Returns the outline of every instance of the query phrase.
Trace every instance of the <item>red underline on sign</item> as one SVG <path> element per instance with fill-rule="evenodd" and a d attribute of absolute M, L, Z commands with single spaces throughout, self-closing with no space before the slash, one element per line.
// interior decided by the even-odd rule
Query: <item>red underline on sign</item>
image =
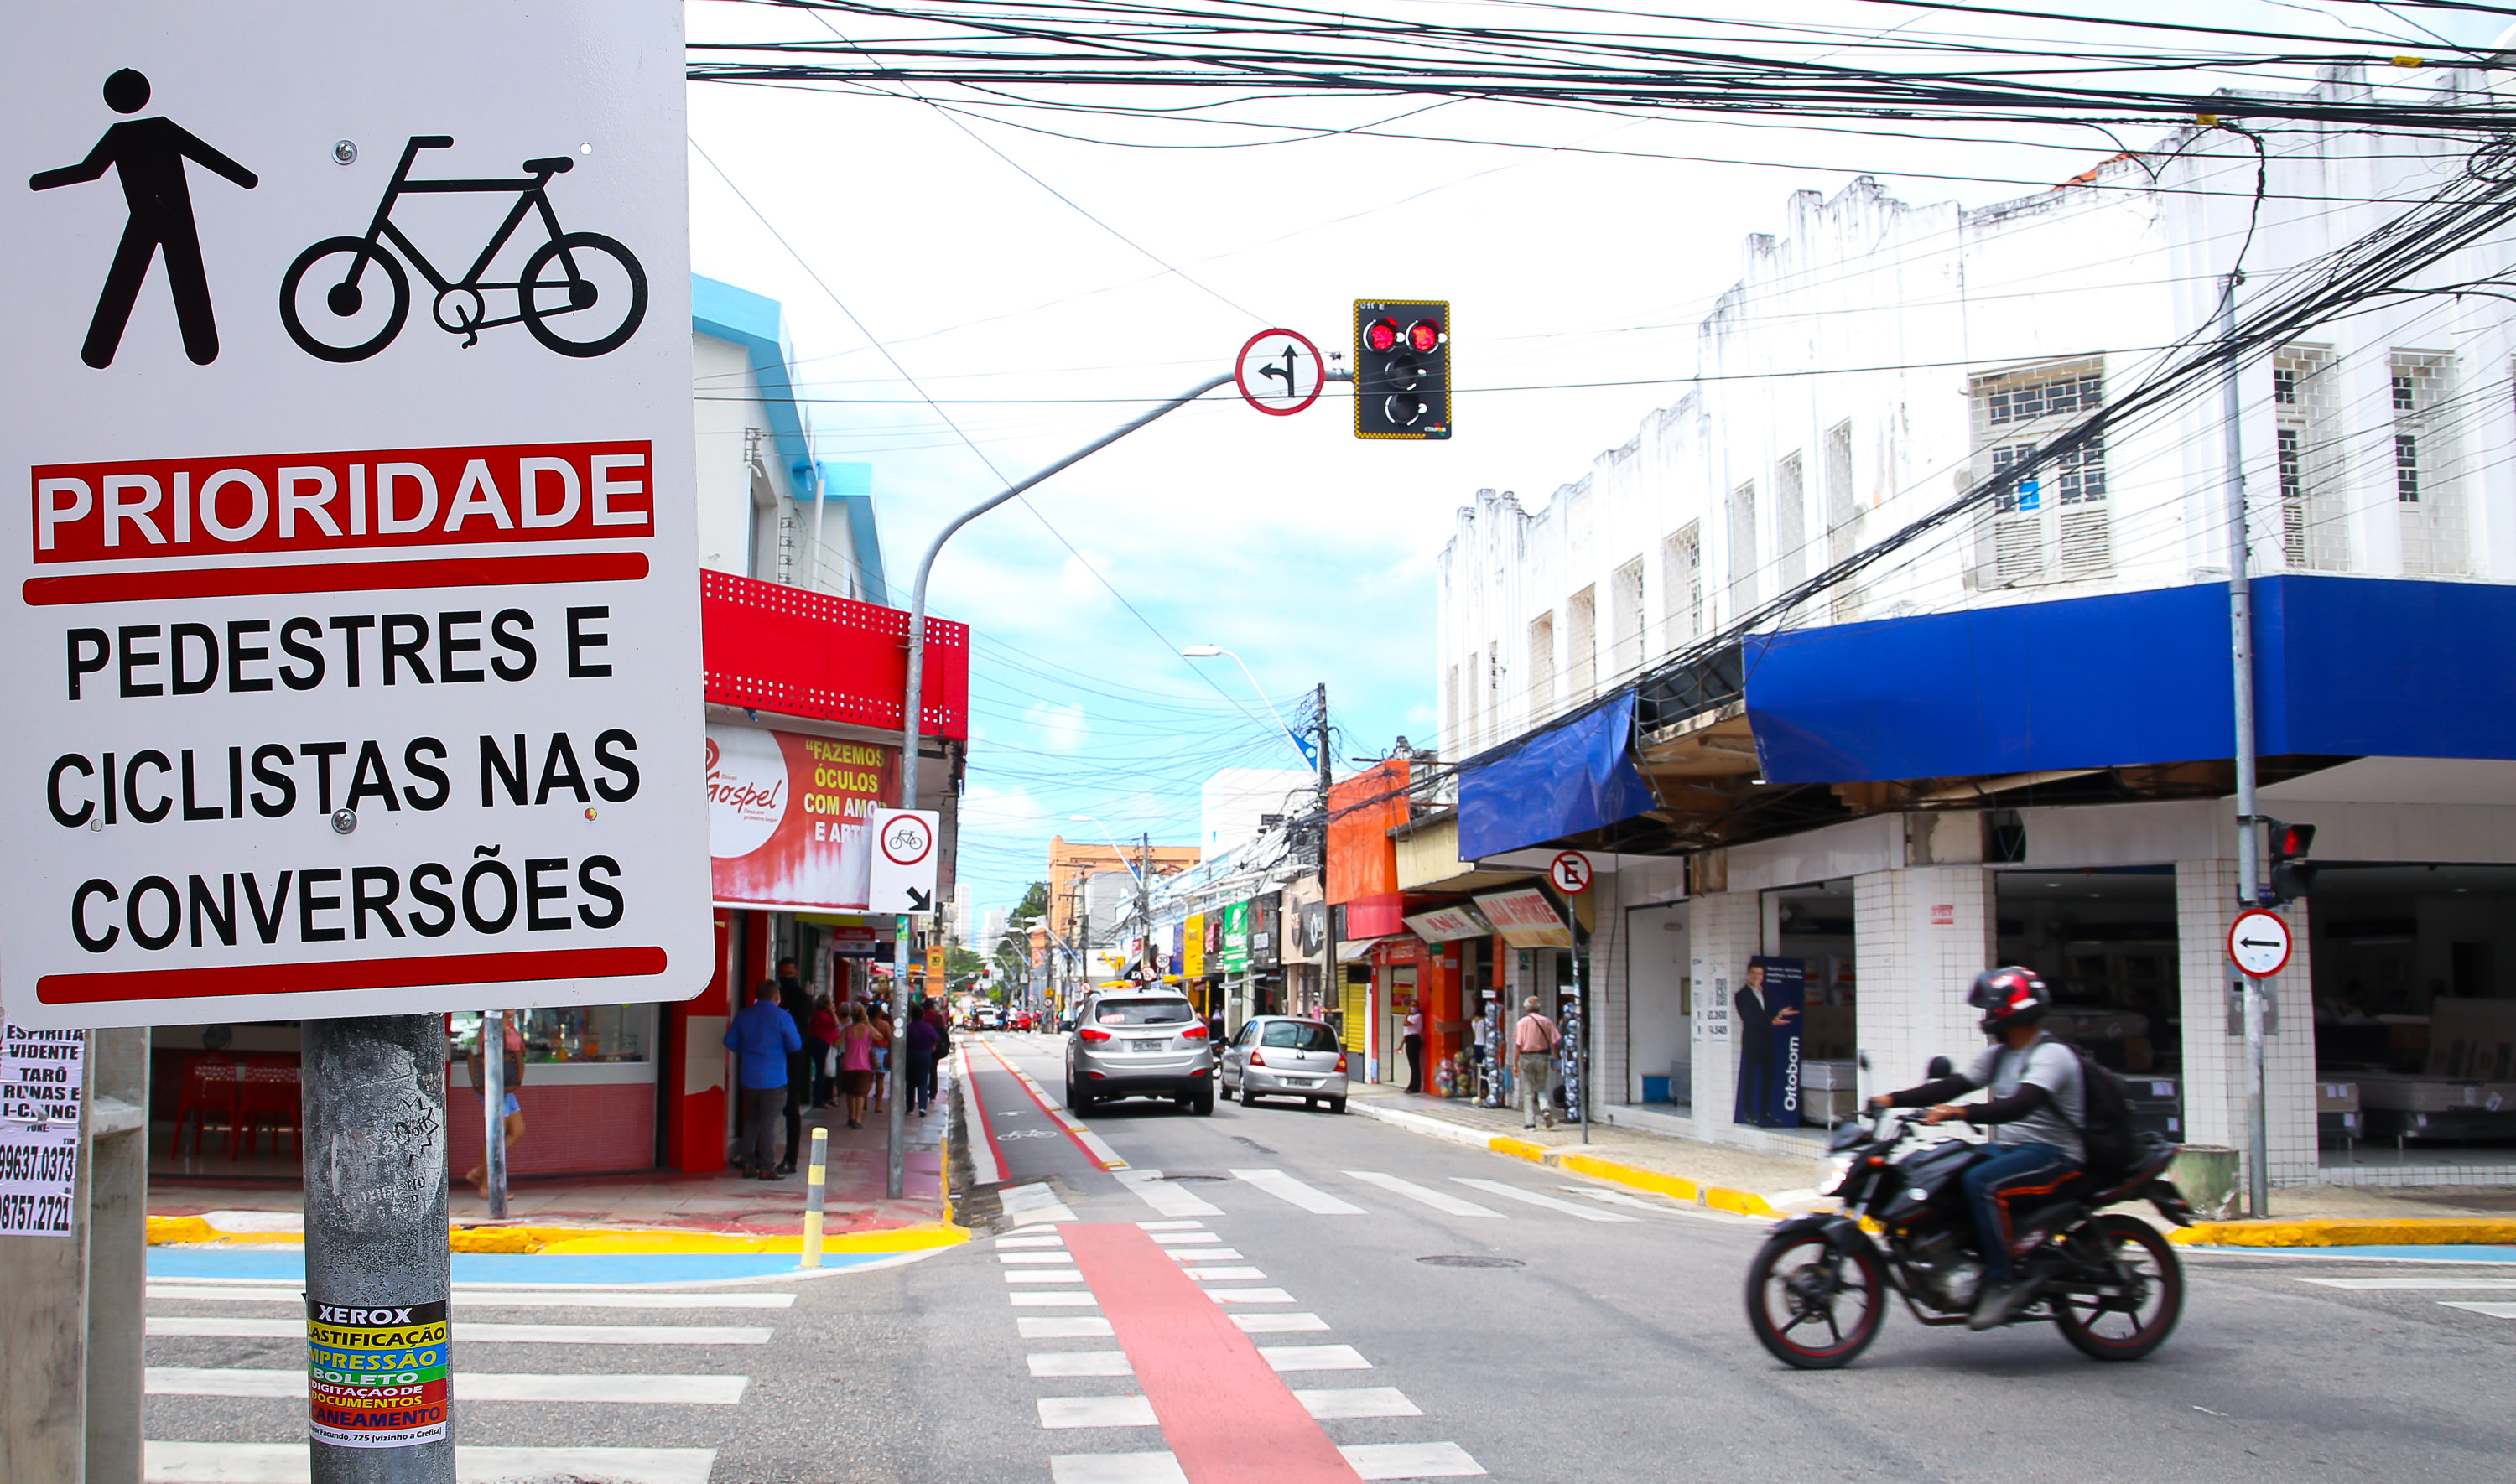
<path fill-rule="evenodd" d="M 639 553 L 596 553 L 213 568 L 36 577 L 22 583 L 23 600 L 31 606 L 179 598 L 639 580 L 649 575 L 649 557 Z"/>
<path fill-rule="evenodd" d="M 463 984 L 660 974 L 668 964 L 662 947 L 640 946 L 462 955 L 429 958 L 308 962 L 45 975 L 37 979 L 36 996 L 41 1003 L 59 1005 L 445 986 Z"/>

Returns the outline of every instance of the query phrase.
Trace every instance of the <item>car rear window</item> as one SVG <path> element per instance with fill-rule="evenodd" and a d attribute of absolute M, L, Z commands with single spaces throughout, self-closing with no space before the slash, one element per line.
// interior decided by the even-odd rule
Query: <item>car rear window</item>
<path fill-rule="evenodd" d="M 1103 1001 L 1096 1007 L 1098 1023 L 1105 1025 L 1149 1025 L 1187 1023 L 1194 1018 L 1192 1009 L 1185 1000 L 1163 999 Z"/>
<path fill-rule="evenodd" d="M 1279 1021 L 1268 1024 L 1264 1030 L 1261 1044 L 1266 1047 L 1286 1048 L 1310 1051 L 1332 1051 L 1338 1049 L 1334 1035 L 1326 1025 L 1292 1021 Z"/>

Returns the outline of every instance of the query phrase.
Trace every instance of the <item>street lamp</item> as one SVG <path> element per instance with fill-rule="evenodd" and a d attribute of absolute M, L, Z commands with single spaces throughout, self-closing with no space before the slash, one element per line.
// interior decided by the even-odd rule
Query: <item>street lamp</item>
<path fill-rule="evenodd" d="M 1141 874 L 1134 865 L 1128 862 L 1124 846 L 1119 845 L 1110 827 L 1090 813 L 1077 813 L 1070 816 L 1070 822 L 1090 823 L 1101 829 L 1116 854 L 1120 862 L 1141 885 L 1142 881 Z"/>
<path fill-rule="evenodd" d="M 1279 727 L 1303 757 L 1306 768 L 1314 763 L 1311 753 L 1303 744 L 1299 736 L 1284 721 L 1266 694 L 1241 657 L 1228 649 L 1207 643 L 1186 646 L 1180 652 L 1183 657 L 1192 660 L 1230 656 L 1240 669 L 1256 694 Z"/>

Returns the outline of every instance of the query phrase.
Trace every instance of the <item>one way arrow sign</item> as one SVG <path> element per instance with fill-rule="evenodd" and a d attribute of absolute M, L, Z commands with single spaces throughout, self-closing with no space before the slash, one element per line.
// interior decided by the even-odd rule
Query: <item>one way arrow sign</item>
<path fill-rule="evenodd" d="M 2280 974 L 2290 957 L 2292 942 L 2289 927 L 2277 913 L 2261 909 L 2251 909 L 2239 915 L 2232 925 L 2229 935 L 2229 955 L 2236 968 L 2249 977 L 2265 978 Z"/>

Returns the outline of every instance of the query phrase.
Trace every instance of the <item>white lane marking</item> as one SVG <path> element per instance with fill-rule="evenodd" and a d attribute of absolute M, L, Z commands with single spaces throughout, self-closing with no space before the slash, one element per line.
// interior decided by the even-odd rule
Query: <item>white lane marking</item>
<path fill-rule="evenodd" d="M 791 1307 L 797 1298 L 793 1293 L 759 1294 L 644 1293 L 595 1290 L 580 1294 L 557 1291 L 470 1293 L 459 1287 L 453 1291 L 454 1306 L 459 1309 L 514 1307 L 568 1307 L 664 1310 L 724 1308 L 777 1309 Z M 194 1301 L 251 1301 L 302 1303 L 303 1283 L 292 1281 L 285 1290 L 240 1291 L 219 1286 L 152 1282 L 146 1290 L 147 1298 Z"/>
<path fill-rule="evenodd" d="M 1019 1265 L 1071 1265 L 1074 1260 L 1070 1254 L 1062 1249 L 1053 1251 L 1030 1251 L 999 1253 L 999 1264 L 1010 1266 Z"/>
<path fill-rule="evenodd" d="M 1243 1260 L 1243 1255 L 1231 1248 L 1218 1247 L 1176 1250 L 1165 1250 L 1174 1260 L 1183 1264 L 1195 1262 Z"/>
<path fill-rule="evenodd" d="M 1423 1416 L 1422 1411 L 1395 1387 L 1358 1387 L 1326 1389 L 1293 1389 L 1292 1394 L 1315 1419 L 1326 1420 Z"/>
<path fill-rule="evenodd" d="M 704 1448 L 540 1448 L 457 1445 L 455 1466 L 459 1484 L 507 1484 L 512 1481 L 563 1478 L 593 1484 L 708 1484 L 716 1450 Z M 307 1484 L 312 1471 L 307 1443 L 260 1444 L 146 1441 L 144 1474 L 149 1484 Z"/>
<path fill-rule="evenodd" d="M 2311 1277 L 2298 1280 L 2306 1283 L 2351 1291 L 2469 1291 L 2501 1292 L 2516 1290 L 2516 1280 L 2439 1278 L 2346 1278 Z"/>
<path fill-rule="evenodd" d="M 1051 1457 L 1052 1484 L 1189 1484 L 1187 1476 L 1172 1452 L 1151 1452 Z"/>
<path fill-rule="evenodd" d="M 1027 1357 L 1029 1374 L 1038 1379 L 1081 1377 L 1124 1377 L 1133 1375 L 1130 1362 L 1122 1350 L 1034 1352 Z"/>
<path fill-rule="evenodd" d="M 1164 1216 L 1193 1216 L 1224 1214 L 1221 1210 L 1186 1188 L 1161 1181 L 1159 1170 L 1129 1169 L 1116 1173 L 1121 1185 Z"/>
<path fill-rule="evenodd" d="M 613 1326 L 468 1323 L 457 1320 L 450 1326 L 452 1343 L 651 1344 L 719 1345 L 767 1343 L 773 1331 L 766 1327 L 630 1325 Z M 260 1319 L 208 1316 L 149 1316 L 144 1332 L 151 1337 L 219 1338 L 300 1338 L 306 1333 L 303 1319 Z"/>
<path fill-rule="evenodd" d="M 2516 1302 L 2465 1301 L 2439 1300 L 2441 1305 L 2502 1319 L 2516 1319 Z"/>
<path fill-rule="evenodd" d="M 1330 1327 L 1315 1313 L 1261 1313 L 1236 1314 L 1229 1317 L 1245 1334 L 1261 1334 L 1327 1331 Z"/>
<path fill-rule="evenodd" d="M 1170 1247 L 1206 1244 L 1221 1244 L 1225 1239 L 1219 1234 L 1202 1230 L 1187 1231 L 1153 1231 L 1153 1239 L 1156 1244 L 1166 1248 Z M 1146 1226 L 1171 1223 L 1139 1223 Z M 1177 1223 L 1185 1225 L 1193 1225 L 1198 1223 Z"/>
<path fill-rule="evenodd" d="M 1561 1185 L 1557 1189 L 1567 1194 L 1576 1195 L 1604 1203 L 1661 1214 L 1674 1214 L 1677 1209 L 1672 1204 L 1653 1201 L 1619 1191 L 1598 1189 L 1584 1186 Z"/>
<path fill-rule="evenodd" d="M 1107 1318 L 1079 1316 L 1039 1316 L 1018 1318 L 1018 1331 L 1020 1339 L 1088 1339 L 1112 1338 L 1115 1333 L 1111 1324 Z"/>
<path fill-rule="evenodd" d="M 1141 1220 L 1135 1223 L 1141 1229 L 1150 1232 L 1193 1231 L 1205 1229 L 1201 1220 L 1186 1219 Z M 1156 1241 L 1163 1240 L 1157 1236 Z"/>
<path fill-rule="evenodd" d="M 1005 1283 L 1018 1285 L 1079 1284 L 1084 1281 L 1078 1269 L 1069 1267 L 1054 1269 L 1023 1269 L 1003 1272 Z"/>
<path fill-rule="evenodd" d="M 1219 1303 L 1290 1303 L 1296 1300 L 1282 1288 L 1233 1289 L 1206 1289 L 1200 1291 Z"/>
<path fill-rule="evenodd" d="M 1377 1172 L 1346 1171 L 1348 1176 L 1375 1185 L 1434 1209 L 1455 1216 L 1489 1218 L 1507 1218 L 1504 1214 L 1446 1192 L 1423 1186 L 1397 1176 Z"/>
<path fill-rule="evenodd" d="M 1303 1210 L 1321 1215 L 1364 1215 L 1363 1209 L 1315 1188 L 1279 1170 L 1236 1170 L 1229 1172 L 1237 1178 Z"/>
<path fill-rule="evenodd" d="M 1017 1292 L 1009 1295 L 1011 1302 L 1015 1307 L 1097 1307 L 1097 1299 L 1088 1292 L 1052 1291 Z"/>
<path fill-rule="evenodd" d="M 750 1378 L 742 1376 L 633 1374 L 627 1375 L 458 1372 L 451 1378 L 454 1394 L 462 1401 L 482 1400 L 738 1406 Z M 238 1370 L 148 1366 L 146 1371 L 146 1391 L 152 1395 L 303 1398 L 308 1387 L 305 1371 Z"/>
<path fill-rule="evenodd" d="M 1341 1344 L 1321 1345 L 1268 1345 L 1258 1347 L 1261 1354 L 1275 1371 L 1364 1370 L 1372 1367 L 1353 1346 Z"/>
<path fill-rule="evenodd" d="M 994 1143 L 985 1126 L 973 1127 L 967 1141 L 972 1162 L 974 1184 L 981 1187 L 1003 1183 L 1007 1174 L 998 1157 Z M 968 1046 L 955 1047 L 953 1061 L 960 1082 L 966 1087 L 973 1101 L 979 1101 L 977 1081 Z M 1005 1112 L 998 1112 L 997 1117 L 1006 1116 Z"/>
<path fill-rule="evenodd" d="M 995 1241 L 995 1248 L 1002 1249 L 1061 1248 L 1064 1244 L 1062 1234 L 1052 1230 L 1044 1233 L 1030 1233 L 999 1237 Z"/>
<path fill-rule="evenodd" d="M 1000 1192 L 1000 1208 L 1017 1226 L 1074 1220 L 1074 1216 L 1059 1197 L 1053 1187 L 1043 1181 L 1006 1187 Z"/>
<path fill-rule="evenodd" d="M 1347 1445 L 1338 1450 L 1363 1481 L 1486 1475 L 1486 1471 L 1461 1447 L 1450 1442 L 1404 1444 Z"/>
<path fill-rule="evenodd" d="M 1263 1271 L 1253 1266 L 1219 1266 L 1215 1267 L 1189 1267 L 1185 1270 L 1193 1280 L 1203 1282 L 1238 1282 L 1263 1280 L 1266 1276 Z"/>
<path fill-rule="evenodd" d="M 1595 1211 L 1556 1198 L 1489 1179 L 1453 1176 L 1454 1181 L 1499 1196 L 1570 1215 L 1580 1219 L 1596 1222 L 1629 1222 L 1638 1218 L 1614 1213 Z"/>
<path fill-rule="evenodd" d="M 1127 1427 L 1159 1425 L 1148 1398 L 1142 1395 L 1059 1397 L 1038 1398 L 1037 1405 L 1040 1423 L 1044 1428 Z"/>

